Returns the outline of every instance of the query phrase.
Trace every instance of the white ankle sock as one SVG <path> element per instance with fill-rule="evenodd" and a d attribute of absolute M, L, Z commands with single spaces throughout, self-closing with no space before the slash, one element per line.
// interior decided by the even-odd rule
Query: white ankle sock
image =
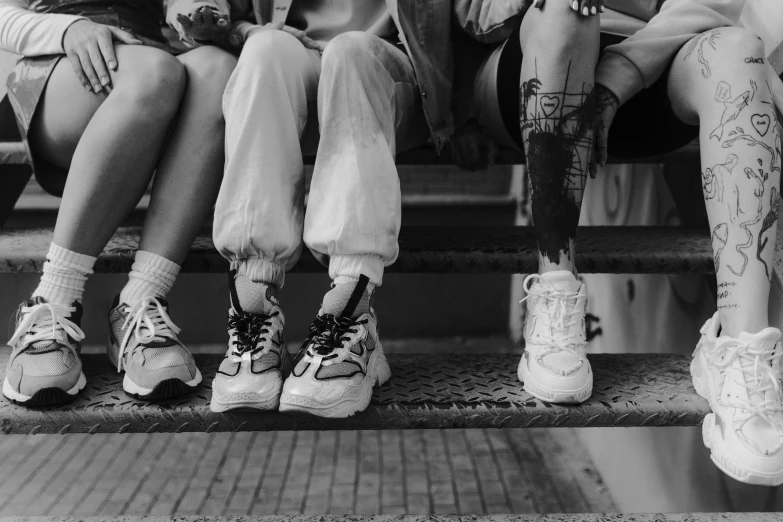
<path fill-rule="evenodd" d="M 121 292 L 119 301 L 132 306 L 145 297 L 152 296 L 158 298 L 165 298 L 171 289 L 180 270 L 180 265 L 156 254 L 139 250 L 136 254 L 128 282 Z"/>
<path fill-rule="evenodd" d="M 33 295 L 43 297 L 48 303 L 65 304 L 69 305 L 75 301 L 81 302 L 85 283 L 89 275 L 93 274 L 93 268 L 96 258 L 68 250 L 52 243 L 47 254 L 47 260 L 44 264 L 42 277 Z"/>

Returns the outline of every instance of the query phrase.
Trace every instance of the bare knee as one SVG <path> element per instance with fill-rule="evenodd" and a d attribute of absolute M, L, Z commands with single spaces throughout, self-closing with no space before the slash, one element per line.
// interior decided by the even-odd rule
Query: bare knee
<path fill-rule="evenodd" d="M 141 113 L 145 113 L 157 118 L 170 118 L 175 115 L 179 107 L 187 81 L 185 70 L 182 64 L 174 57 L 161 51 L 151 50 L 156 52 L 136 53 L 124 56 L 118 51 L 118 60 L 122 73 L 112 94 L 115 98 L 122 98 L 123 105 L 131 109 L 139 109 Z"/>
<path fill-rule="evenodd" d="M 222 120 L 221 100 L 227 84 L 237 64 L 237 60 L 232 54 L 215 47 L 207 46 L 190 51 L 178 57 L 184 66 L 187 77 L 187 85 L 186 98 L 196 104 L 204 111 L 208 112 L 215 121 Z"/>
<path fill-rule="evenodd" d="M 520 32 L 520 41 L 523 51 L 534 51 L 538 49 L 546 49 L 546 55 L 551 59 L 584 56 L 587 51 L 594 55 L 597 61 L 600 32 L 600 20 L 598 16 L 585 17 L 573 11 L 567 2 L 545 2 L 543 9 L 533 8 L 529 9 L 523 20 Z"/>

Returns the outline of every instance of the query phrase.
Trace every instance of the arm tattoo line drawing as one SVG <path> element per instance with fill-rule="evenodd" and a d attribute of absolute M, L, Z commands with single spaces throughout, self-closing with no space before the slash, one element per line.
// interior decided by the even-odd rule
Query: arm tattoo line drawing
<path fill-rule="evenodd" d="M 780 199 L 776 188 L 772 187 L 770 195 L 770 210 L 764 218 L 761 229 L 758 236 L 759 238 L 757 249 L 757 259 L 764 265 L 766 274 L 769 279 L 770 275 L 767 263 L 762 259 L 761 255 L 767 244 L 770 238 L 763 238 L 766 231 L 772 227 L 778 221 Z"/>
<path fill-rule="evenodd" d="M 726 82 L 720 82 L 715 97 L 716 101 L 722 102 L 725 106 L 724 111 L 721 117 L 720 123 L 710 135 L 710 138 L 717 138 L 720 142 L 723 139 L 724 127 L 730 122 L 737 118 L 743 109 L 747 107 L 751 99 L 751 91 L 746 91 L 730 101 L 732 91 Z"/>
<path fill-rule="evenodd" d="M 729 265 L 728 268 L 734 275 L 739 276 L 743 275 L 748 263 L 749 258 L 743 251 L 751 246 L 753 241 L 753 237 L 749 227 L 756 224 L 761 221 L 762 211 L 762 198 L 764 191 L 764 182 L 769 176 L 765 174 L 760 175 L 750 168 L 745 168 L 744 172 L 747 178 L 757 182 L 757 187 L 753 189 L 753 194 L 758 202 L 756 215 L 750 219 L 739 224 L 739 226 L 745 231 L 747 238 L 746 243 L 736 245 L 735 250 L 743 257 L 743 263 L 741 268 L 737 271 Z M 759 169 L 760 173 L 764 171 Z"/>
<path fill-rule="evenodd" d="M 697 57 L 700 64 L 702 64 L 702 76 L 706 79 L 711 77 L 711 69 L 709 64 L 704 55 L 704 49 L 705 45 L 709 45 L 713 50 L 717 50 L 716 43 L 720 35 L 720 30 L 716 29 L 702 34 L 702 35 L 693 39 L 687 44 L 684 59 L 686 59 L 690 57 L 694 50 L 698 49 Z"/>
<path fill-rule="evenodd" d="M 702 175 L 703 186 L 706 200 L 717 198 L 719 202 L 723 202 L 724 181 L 731 178 L 733 168 L 738 164 L 738 157 L 734 154 L 729 154 L 723 164 L 719 164 L 707 169 Z"/>
<path fill-rule="evenodd" d="M 562 90 L 542 92 L 542 83 L 536 76 L 522 83 L 520 101 L 520 122 L 528 163 L 529 178 L 533 203 L 533 222 L 536 228 L 540 253 L 553 262 L 557 262 L 562 254 L 570 255 L 569 241 L 574 239 L 579 219 L 581 195 L 584 189 L 593 148 L 592 131 L 596 114 L 593 86 L 585 84 L 570 92 L 568 76 L 571 64 L 569 64 Z"/>
<path fill-rule="evenodd" d="M 714 258 L 715 272 L 717 273 L 719 269 L 721 252 L 727 244 L 728 240 L 728 223 L 720 223 L 714 229 L 712 235 L 712 242 L 714 253 Z"/>

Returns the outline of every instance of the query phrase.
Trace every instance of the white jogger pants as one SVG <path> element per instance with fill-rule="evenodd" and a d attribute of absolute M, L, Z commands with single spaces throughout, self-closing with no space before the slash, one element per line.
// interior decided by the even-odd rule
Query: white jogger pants
<path fill-rule="evenodd" d="M 226 122 L 226 155 L 225 174 L 215 209 L 214 238 L 216 247 L 238 272 L 255 281 L 283 285 L 285 272 L 297 262 L 304 241 L 318 259 L 329 266 L 330 277 L 357 277 L 363 273 L 380 286 L 384 268 L 396 260 L 401 213 L 400 188 L 394 158 L 396 151 L 422 144 L 429 136 L 411 61 L 398 46 L 363 32 L 344 33 L 331 41 L 322 55 L 305 48 L 294 36 L 276 29 L 255 33 L 246 43 L 224 95 L 223 106 Z M 306 216 L 304 208 L 305 183 L 302 148 L 312 127 L 316 107 L 320 133 Z"/>

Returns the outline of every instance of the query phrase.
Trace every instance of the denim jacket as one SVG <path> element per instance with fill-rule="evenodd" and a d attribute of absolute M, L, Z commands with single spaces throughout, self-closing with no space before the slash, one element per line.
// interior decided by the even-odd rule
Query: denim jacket
<path fill-rule="evenodd" d="M 451 110 L 452 90 L 452 48 L 451 44 L 452 0 L 385 0 L 397 27 L 401 41 L 411 59 L 421 93 L 424 111 L 434 144 L 439 152 L 453 133 L 454 128 Z M 256 23 L 285 22 L 293 0 L 253 0 Z M 174 22 L 177 13 L 188 13 L 208 2 L 226 5 L 227 0 L 175 0 L 169 7 L 167 21 L 176 29 Z"/>

